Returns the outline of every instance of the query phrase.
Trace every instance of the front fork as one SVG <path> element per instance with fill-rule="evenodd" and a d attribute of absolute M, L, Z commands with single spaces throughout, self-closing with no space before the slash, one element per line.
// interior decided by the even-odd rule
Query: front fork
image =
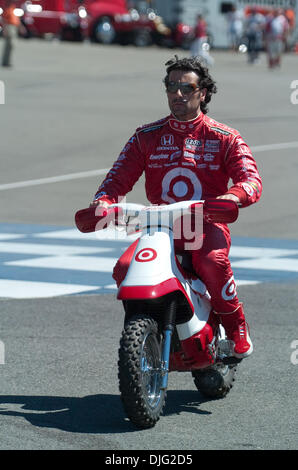
<path fill-rule="evenodd" d="M 170 357 L 170 353 L 172 336 L 175 326 L 176 315 L 176 311 L 177 305 L 175 296 L 170 301 L 168 308 L 165 315 L 164 322 L 163 332 L 164 338 L 163 342 L 161 364 L 162 378 L 161 389 L 166 389 L 168 384 L 168 380 Z"/>

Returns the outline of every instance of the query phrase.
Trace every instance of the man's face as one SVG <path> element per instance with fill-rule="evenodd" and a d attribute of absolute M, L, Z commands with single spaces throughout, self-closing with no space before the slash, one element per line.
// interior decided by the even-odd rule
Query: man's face
<path fill-rule="evenodd" d="M 179 120 L 184 121 L 196 118 L 200 112 L 200 106 L 202 101 L 204 101 L 206 94 L 206 89 L 201 90 L 198 86 L 199 77 L 195 72 L 191 71 L 174 70 L 169 73 L 169 84 L 191 84 L 193 88 L 187 86 L 186 90 L 178 89 L 175 91 L 171 91 L 167 90 L 168 101 L 169 107 L 173 115 Z M 191 89 L 190 93 L 187 88 Z"/>

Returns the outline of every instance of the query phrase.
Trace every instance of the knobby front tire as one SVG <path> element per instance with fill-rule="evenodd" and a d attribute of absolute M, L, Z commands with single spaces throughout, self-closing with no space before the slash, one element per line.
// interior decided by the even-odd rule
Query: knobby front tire
<path fill-rule="evenodd" d="M 166 391 L 161 388 L 162 379 L 161 366 L 161 339 L 158 329 L 157 323 L 149 315 L 141 314 L 132 317 L 125 325 L 120 342 L 118 368 L 119 366 L 119 386 L 124 409 L 131 422 L 139 428 L 150 428 L 154 426 L 159 419 L 165 403 Z"/>

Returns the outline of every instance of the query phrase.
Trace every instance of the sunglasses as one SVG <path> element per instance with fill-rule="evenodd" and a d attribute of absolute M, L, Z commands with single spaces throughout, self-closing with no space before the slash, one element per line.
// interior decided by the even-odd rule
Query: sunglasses
<path fill-rule="evenodd" d="M 197 84 L 185 82 L 180 83 L 172 81 L 170 81 L 166 84 L 166 88 L 167 92 L 172 93 L 177 93 L 178 90 L 180 90 L 182 95 L 188 95 L 192 93 L 197 89 L 200 87 Z"/>

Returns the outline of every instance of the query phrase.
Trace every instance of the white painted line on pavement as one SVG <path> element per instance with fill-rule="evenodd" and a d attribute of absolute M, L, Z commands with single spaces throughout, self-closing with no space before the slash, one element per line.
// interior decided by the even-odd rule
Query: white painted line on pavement
<path fill-rule="evenodd" d="M 232 246 L 230 252 L 230 257 L 237 257 L 246 259 L 251 258 L 275 258 L 290 255 L 292 256 L 298 254 L 298 250 L 290 249 L 269 248 L 263 247 L 239 246 Z"/>
<path fill-rule="evenodd" d="M 52 230 L 54 231 L 46 232 L 40 232 L 33 234 L 34 239 L 35 238 L 57 239 L 72 240 L 81 240 L 85 241 L 91 240 L 95 240 L 97 239 L 96 234 L 95 232 L 85 233 L 80 232 L 78 229 L 74 228 L 75 229 Z"/>
<path fill-rule="evenodd" d="M 26 235 L 22 234 L 14 234 L 4 233 L 0 233 L 0 240 L 7 240 L 23 238 Z"/>
<path fill-rule="evenodd" d="M 271 150 L 278 150 L 294 148 L 298 148 L 298 142 L 296 141 L 292 142 L 280 143 L 273 144 L 263 145 L 256 146 L 252 146 L 250 147 L 253 152 L 259 152 Z"/>
<path fill-rule="evenodd" d="M 52 256 L 35 258 L 24 260 L 5 262 L 4 265 L 11 266 L 19 266 L 37 268 L 44 268 L 73 270 L 99 272 L 111 273 L 118 259 L 113 257 L 87 256 L 71 256 Z"/>
<path fill-rule="evenodd" d="M 42 256 L 50 255 L 55 256 L 68 255 L 72 255 L 104 253 L 113 251 L 112 248 L 106 247 L 86 247 L 80 246 L 60 245 L 36 244 L 32 243 L 6 242 L 0 242 L 0 253 L 12 253 L 25 254 L 44 255 Z"/>
<path fill-rule="evenodd" d="M 0 190 L 16 189 L 18 188 L 53 183 L 75 179 L 90 177 L 100 175 L 105 175 L 110 169 L 99 169 L 97 170 L 92 170 L 81 172 L 55 176 L 31 180 L 2 184 L 0 186 Z"/>
<path fill-rule="evenodd" d="M 118 290 L 116 284 L 112 284 L 95 286 L 75 284 L 69 284 L 46 282 L 28 281 L 4 279 L 0 281 L 0 291 L 1 293 L 0 298 L 26 299 L 35 298 L 46 298 L 66 295 L 87 293 L 99 289 L 106 289 L 111 292 Z M 255 285 L 260 283 L 260 281 L 241 280 L 237 280 L 236 285 Z"/>
<path fill-rule="evenodd" d="M 10 183 L 0 184 L 0 191 L 3 190 L 15 189 L 19 188 L 45 184 L 56 183 L 69 180 L 84 178 L 101 175 L 105 175 L 109 170 L 110 168 L 106 169 L 100 169 L 62 175 L 37 179 L 16 182 Z M 254 146 L 250 147 L 253 152 L 259 152 L 271 150 L 279 150 L 293 148 L 298 148 L 298 141 L 293 142 L 279 143 L 273 144 Z"/>
<path fill-rule="evenodd" d="M 59 239 L 72 240 L 86 240 L 117 241 L 121 242 L 126 241 L 130 243 L 140 237 L 140 232 L 131 235 L 127 235 L 125 231 L 114 229 L 116 228 L 107 228 L 109 229 L 100 230 L 95 232 L 87 233 L 82 233 L 77 230 L 79 229 L 69 229 L 38 233 L 34 234 L 34 237 L 41 238 Z"/>
<path fill-rule="evenodd" d="M 0 287 L 1 297 L 6 298 L 24 299 L 27 298 L 43 298 L 74 294 L 95 290 L 100 287 L 87 285 L 68 284 L 44 282 L 39 282 L 15 280 L 3 279 L 5 280 L 0 280 Z"/>
<path fill-rule="evenodd" d="M 286 258 L 270 258 L 262 257 L 264 258 L 252 259 L 245 259 L 240 261 L 236 261 L 232 262 L 232 267 L 235 268 L 253 269 L 275 271 L 279 271 L 298 272 L 298 259 Z"/>
<path fill-rule="evenodd" d="M 244 280 L 239 280 L 235 279 L 236 284 L 237 286 L 244 285 L 256 285 L 261 283 L 261 281 Z"/>

